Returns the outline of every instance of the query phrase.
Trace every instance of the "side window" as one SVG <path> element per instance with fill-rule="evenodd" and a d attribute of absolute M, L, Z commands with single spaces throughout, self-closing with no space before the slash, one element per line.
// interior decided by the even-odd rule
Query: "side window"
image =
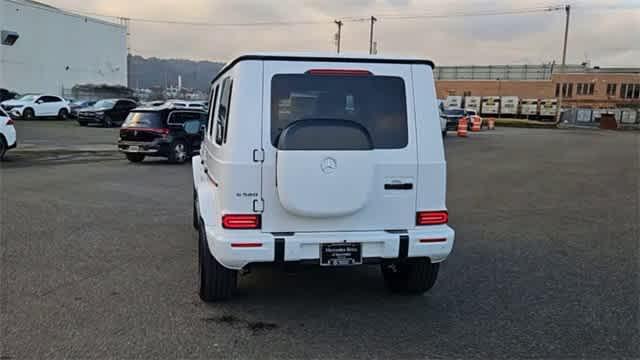
<path fill-rule="evenodd" d="M 190 121 L 195 120 L 200 122 L 202 118 L 202 113 L 194 111 L 174 111 L 169 114 L 169 117 L 167 123 L 169 125 L 178 126 L 182 125 L 186 122 Z"/>
<path fill-rule="evenodd" d="M 221 93 L 220 94 L 220 101 L 218 107 L 216 123 L 216 142 L 219 146 L 226 142 L 226 139 L 228 131 L 229 107 L 230 102 L 231 98 L 232 86 L 232 80 L 228 77 L 223 80 Z"/>
<path fill-rule="evenodd" d="M 212 89 L 210 102 L 211 106 L 209 110 L 209 123 L 207 128 L 209 137 L 210 139 L 213 135 L 213 130 L 215 122 L 215 116 L 214 118 L 217 102 L 219 89 L 220 85 L 216 85 L 214 90 L 213 88 L 213 91 Z"/>

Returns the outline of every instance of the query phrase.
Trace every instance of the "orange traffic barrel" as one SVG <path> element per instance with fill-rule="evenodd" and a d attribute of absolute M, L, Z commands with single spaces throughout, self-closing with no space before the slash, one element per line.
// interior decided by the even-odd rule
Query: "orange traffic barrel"
<path fill-rule="evenodd" d="M 481 131 L 481 127 L 482 121 L 480 117 L 478 116 L 474 116 L 470 119 L 472 119 L 472 129 L 470 129 L 474 132 L 478 132 Z"/>
<path fill-rule="evenodd" d="M 465 117 L 463 117 L 459 119 L 458 123 L 457 132 L 457 136 L 462 137 L 467 137 L 468 133 L 467 134 L 468 128 L 467 118 Z"/>
<path fill-rule="evenodd" d="M 489 118 L 488 121 L 488 129 L 490 130 L 494 130 L 495 128 L 495 119 L 493 118 Z"/>

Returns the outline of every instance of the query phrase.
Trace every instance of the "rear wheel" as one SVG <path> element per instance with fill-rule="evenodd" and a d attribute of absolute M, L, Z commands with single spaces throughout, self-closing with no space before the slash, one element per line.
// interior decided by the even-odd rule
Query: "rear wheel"
<path fill-rule="evenodd" d="M 187 146 L 183 140 L 177 140 L 171 144 L 169 156 L 169 161 L 172 163 L 181 164 L 186 161 L 188 157 Z"/>
<path fill-rule="evenodd" d="M 443 138 L 447 136 L 447 130 L 443 130 L 442 132 L 442 136 Z"/>
<path fill-rule="evenodd" d="M 28 108 L 23 111 L 22 118 L 25 120 L 31 120 L 35 119 L 35 114 L 33 110 L 34 109 Z"/>
<path fill-rule="evenodd" d="M 6 141 L 3 136 L 0 136 L 0 161 L 4 160 L 4 157 L 8 148 Z"/>
<path fill-rule="evenodd" d="M 201 299 L 206 302 L 211 302 L 221 300 L 229 299 L 232 295 L 237 286 L 237 271 L 228 269 L 221 265 L 211 254 L 206 241 L 206 236 L 204 232 L 204 226 L 199 224 L 198 239 L 199 247 L 200 288 L 199 293 Z"/>
<path fill-rule="evenodd" d="M 84 121 L 78 121 L 79 125 L 82 126 L 87 126 L 88 123 Z"/>
<path fill-rule="evenodd" d="M 104 120 L 104 124 L 103 124 L 105 128 L 109 128 L 113 127 L 113 123 L 112 119 L 108 116 L 105 116 Z"/>
<path fill-rule="evenodd" d="M 426 258 L 412 258 L 405 261 L 389 262 L 382 264 L 382 271 L 386 286 L 390 291 L 398 293 L 421 294 L 431 289 L 434 285 L 437 278 L 439 267 L 439 263 L 433 264 Z"/>
<path fill-rule="evenodd" d="M 69 115 L 68 110 L 63 108 L 64 109 L 60 109 L 58 115 L 58 119 L 63 120 L 67 120 Z"/>
<path fill-rule="evenodd" d="M 145 156 L 144 154 L 137 154 L 127 153 L 126 156 L 127 160 L 131 161 L 129 162 L 137 163 L 141 162 L 144 160 Z"/>
<path fill-rule="evenodd" d="M 192 211 L 193 219 L 193 226 L 197 231 L 199 228 L 199 218 L 197 208 L 197 194 L 194 186 L 193 193 L 193 213 Z"/>

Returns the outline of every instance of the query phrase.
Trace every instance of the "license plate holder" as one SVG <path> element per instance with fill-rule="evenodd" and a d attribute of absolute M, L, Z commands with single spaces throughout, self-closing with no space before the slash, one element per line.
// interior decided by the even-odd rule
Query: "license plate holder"
<path fill-rule="evenodd" d="M 363 263 L 362 258 L 362 243 L 352 243 L 345 242 L 341 243 L 332 243 L 320 244 L 320 266 L 346 266 L 359 265 Z"/>

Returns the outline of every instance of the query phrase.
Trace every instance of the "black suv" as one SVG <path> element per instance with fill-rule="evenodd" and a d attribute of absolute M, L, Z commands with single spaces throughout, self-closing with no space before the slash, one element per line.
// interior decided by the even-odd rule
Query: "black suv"
<path fill-rule="evenodd" d="M 146 156 L 165 157 L 172 163 L 183 163 L 193 155 L 199 153 L 203 135 L 207 120 L 207 113 L 196 110 L 179 109 L 169 106 L 161 106 L 161 107 L 143 108 L 136 109 L 130 113 L 120 130 L 120 139 L 118 143 L 119 150 L 124 153 L 130 162 L 142 162 Z"/>
<path fill-rule="evenodd" d="M 98 101 L 91 106 L 77 110 L 77 121 L 82 126 L 86 126 L 89 124 L 99 124 L 105 127 L 110 127 L 123 124 L 130 111 L 138 106 L 137 103 L 132 100 L 126 99 L 104 99 Z"/>

